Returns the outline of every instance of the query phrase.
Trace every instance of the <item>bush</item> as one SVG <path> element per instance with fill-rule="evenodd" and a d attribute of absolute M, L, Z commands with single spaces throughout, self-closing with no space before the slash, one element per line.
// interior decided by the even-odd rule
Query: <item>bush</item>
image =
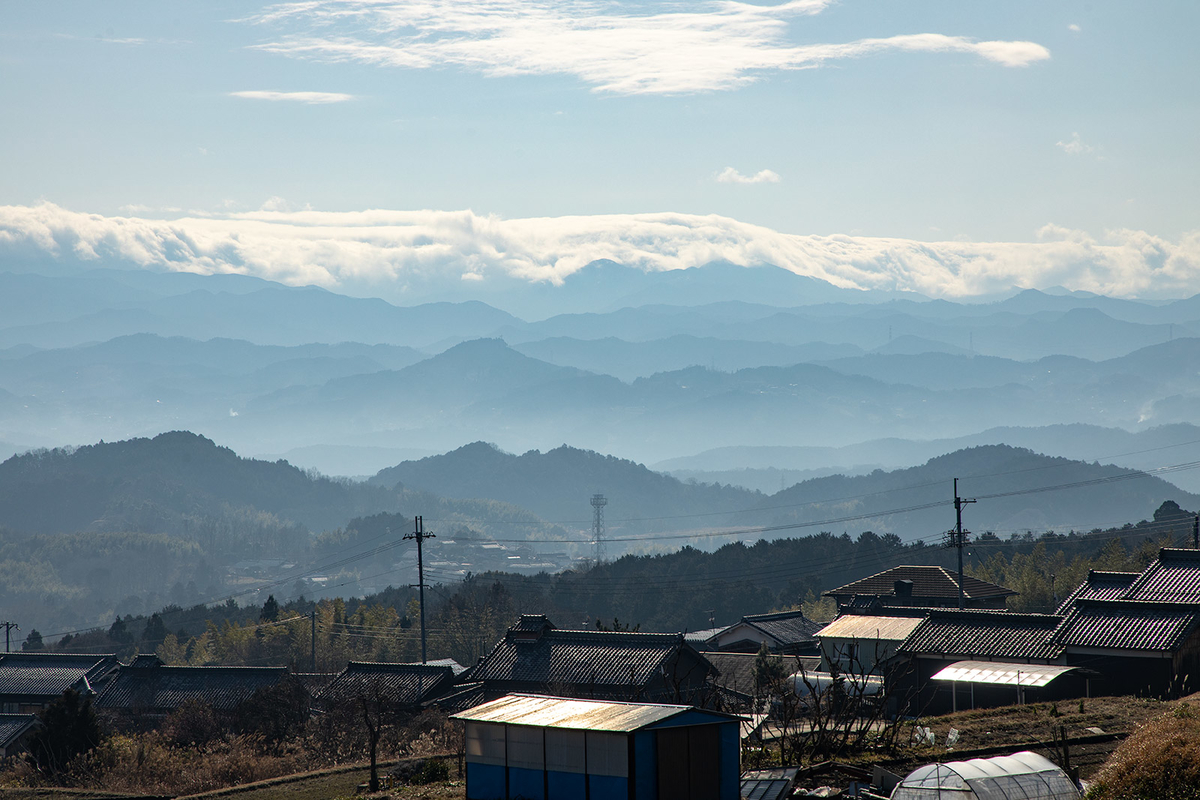
<path fill-rule="evenodd" d="M 27 760 L 39 773 L 57 778 L 66 773 L 72 761 L 101 744 L 101 733 L 98 719 L 89 697 L 84 697 L 72 689 L 66 689 L 61 696 L 47 707 L 41 716 L 42 725 L 29 739 Z"/>
<path fill-rule="evenodd" d="M 450 779 L 450 767 L 445 761 L 438 759 L 427 759 L 418 771 L 412 775 L 410 780 L 411 784 L 423 785 L 438 782 L 444 782 Z"/>
<path fill-rule="evenodd" d="M 203 746 L 223 736 L 222 727 L 212 706 L 198 699 L 188 699 L 168 716 L 163 725 L 163 732 L 168 742 L 177 746 L 190 747 L 198 747 Z"/>
<path fill-rule="evenodd" d="M 1097 775 L 1093 788 L 1088 793 L 1089 800 L 1200 800 L 1200 720 L 1187 703 L 1182 703 L 1170 712 L 1141 727 L 1116 750 Z"/>

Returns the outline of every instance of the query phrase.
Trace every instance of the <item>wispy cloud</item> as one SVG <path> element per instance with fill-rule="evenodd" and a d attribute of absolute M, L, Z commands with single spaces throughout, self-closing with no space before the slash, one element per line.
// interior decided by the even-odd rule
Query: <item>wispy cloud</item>
<path fill-rule="evenodd" d="M 285 35 L 256 46 L 262 50 L 298 58 L 420 69 L 453 66 L 492 76 L 535 75 L 572 75 L 601 92 L 627 95 L 692 93 L 736 88 L 773 71 L 818 67 L 829 62 L 891 51 L 968 53 L 1011 68 L 1050 58 L 1047 48 L 1029 41 L 983 41 L 934 33 L 911 34 L 830 44 L 798 44 L 788 39 L 789 20 L 821 13 L 833 0 L 794 0 L 770 7 L 730 0 L 694 3 L 650 13 L 608 2 L 555 0 L 419 0 L 415 2 L 362 2 L 358 0 L 307 0 L 275 5 L 247 21 L 282 28 Z"/>
<path fill-rule="evenodd" d="M 752 175 L 744 175 L 733 167 L 728 167 L 716 175 L 716 181 L 724 183 L 751 184 L 764 183 L 780 183 L 781 177 L 772 170 L 764 169 Z"/>
<path fill-rule="evenodd" d="M 555 284 L 592 261 L 606 259 L 648 270 L 684 269 L 719 260 L 746 265 L 773 264 L 848 288 L 911 290 L 933 296 L 956 297 L 990 294 L 1016 287 L 1062 286 L 1116 296 L 1171 297 L 1200 292 L 1200 230 L 1172 241 L 1141 231 L 1115 230 L 1098 239 L 1084 232 L 1046 226 L 1032 243 L 927 242 L 845 235 L 815 236 L 785 234 L 725 217 L 671 213 L 507 219 L 468 212 L 367 210 L 362 212 L 264 211 L 159 219 L 112 217 L 75 212 L 47 203 L 36 206 L 0 206 L 0 258 L 18 260 L 52 257 L 82 261 L 109 259 L 155 268 L 204 273 L 250 274 L 295 285 L 314 284 L 348 291 L 403 297 L 407 286 L 428 282 L 481 284 L 506 277 Z"/>
<path fill-rule="evenodd" d="M 1068 30 L 1075 32 L 1081 32 L 1081 26 L 1077 24 L 1073 23 L 1068 25 Z"/>
<path fill-rule="evenodd" d="M 1078 132 L 1074 132 L 1069 140 L 1056 142 L 1056 146 L 1069 155 L 1081 155 L 1093 153 L 1098 148 L 1082 141 Z"/>
<path fill-rule="evenodd" d="M 345 102 L 355 99 L 354 95 L 350 94 L 306 91 L 290 92 L 259 90 L 229 92 L 230 96 L 248 99 L 272 101 L 295 102 L 309 104 L 327 104 Z"/>

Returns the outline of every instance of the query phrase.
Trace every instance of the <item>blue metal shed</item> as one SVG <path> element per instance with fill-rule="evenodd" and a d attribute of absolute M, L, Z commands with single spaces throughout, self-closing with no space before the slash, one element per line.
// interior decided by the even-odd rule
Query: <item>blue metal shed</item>
<path fill-rule="evenodd" d="M 510 695 L 473 708 L 452 717 L 465 722 L 468 800 L 737 800 L 740 792 L 740 717 L 688 706 L 602 701 L 531 695 Z"/>

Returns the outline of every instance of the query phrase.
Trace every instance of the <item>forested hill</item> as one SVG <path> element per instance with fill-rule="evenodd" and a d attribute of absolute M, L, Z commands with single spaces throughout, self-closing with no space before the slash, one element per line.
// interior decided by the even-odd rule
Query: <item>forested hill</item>
<path fill-rule="evenodd" d="M 178 431 L 147 438 L 27 453 L 0 463 L 0 526 L 22 533 L 51 533 L 95 530 L 185 533 L 202 518 L 232 513 L 275 515 L 282 524 L 296 524 L 315 531 L 338 527 L 354 516 L 396 509 L 395 494 L 388 489 L 313 476 L 283 461 L 269 462 L 244 458 L 200 435 Z"/>
<path fill-rule="evenodd" d="M 590 498 L 594 493 L 604 493 L 610 501 L 606 510 L 611 526 L 636 517 L 640 528 L 653 530 L 676 525 L 644 518 L 739 511 L 762 503 L 764 494 L 739 487 L 685 483 L 634 462 L 564 445 L 544 453 L 532 450 L 520 456 L 504 452 L 485 442 L 475 442 L 446 454 L 403 463 L 381 471 L 369 482 L 389 488 L 399 484 L 449 497 L 496 499 L 529 509 L 545 519 L 558 521 L 575 520 L 586 526 L 591 515 Z"/>
<path fill-rule="evenodd" d="M 907 541 L 916 538 L 935 539 L 956 523 L 952 505 L 954 478 L 958 478 L 959 496 L 979 499 L 964 511 L 964 525 L 977 533 L 991 530 L 1006 538 L 1013 533 L 1103 529 L 1119 526 L 1130 520 L 1149 519 L 1163 502 L 1170 499 L 1190 508 L 1200 506 L 1200 496 L 1185 492 L 1162 478 L 1126 468 L 1041 455 L 1030 450 L 1002 445 L 987 445 L 955 451 L 911 468 L 851 477 L 839 475 L 805 481 L 765 499 L 759 509 L 741 516 L 742 524 L 751 526 L 810 525 L 827 530 L 894 532 Z"/>

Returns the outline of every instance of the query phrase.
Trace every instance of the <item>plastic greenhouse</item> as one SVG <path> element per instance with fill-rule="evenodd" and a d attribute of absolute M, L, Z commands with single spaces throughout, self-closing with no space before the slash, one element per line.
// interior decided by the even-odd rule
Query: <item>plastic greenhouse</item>
<path fill-rule="evenodd" d="M 890 800 L 1079 800 L 1081 793 L 1063 770 L 1042 756 L 1026 751 L 1003 757 L 926 765 L 910 773 L 893 791 Z"/>

